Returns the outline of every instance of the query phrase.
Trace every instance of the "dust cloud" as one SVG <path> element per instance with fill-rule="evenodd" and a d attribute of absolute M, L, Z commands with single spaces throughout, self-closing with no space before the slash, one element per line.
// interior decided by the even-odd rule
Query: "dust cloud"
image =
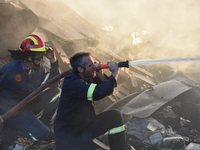
<path fill-rule="evenodd" d="M 72 0 L 62 0 L 80 15 L 100 28 L 107 26 L 113 26 L 113 30 L 117 30 L 120 35 L 130 34 L 134 32 L 138 32 L 147 31 L 149 35 L 149 39 L 150 43 L 148 45 L 141 49 L 141 54 L 143 58 L 147 57 L 156 58 L 183 57 L 191 57 L 200 56 L 200 0 L 94 0 Z M 200 64 L 200 62 L 196 61 L 194 62 L 184 63 L 178 63 L 176 67 L 184 67 L 189 66 L 193 63 L 197 64 L 196 63 Z"/>

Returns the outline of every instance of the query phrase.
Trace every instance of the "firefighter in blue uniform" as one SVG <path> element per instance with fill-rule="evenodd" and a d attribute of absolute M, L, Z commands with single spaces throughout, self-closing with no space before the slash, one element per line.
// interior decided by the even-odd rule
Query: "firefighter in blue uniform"
<path fill-rule="evenodd" d="M 118 75 L 118 65 L 116 62 L 110 61 L 107 63 L 112 75 L 106 78 L 102 72 L 96 72 L 96 76 L 94 77 L 96 66 L 93 61 L 89 53 L 80 52 L 76 54 L 70 58 L 70 62 L 73 70 L 70 75 L 65 77 L 62 90 L 59 104 L 56 117 L 54 121 L 54 136 L 56 144 L 55 149 L 58 150 L 94 150 L 94 145 L 92 139 L 107 132 L 108 131 L 109 142 L 111 150 L 124 150 L 126 149 L 124 128 L 122 116 L 120 112 L 116 110 L 112 110 L 106 111 L 96 115 L 93 105 L 93 101 L 99 100 L 112 93 L 115 86 Z M 98 82 L 101 81 L 101 83 Z"/>
<path fill-rule="evenodd" d="M 44 83 L 49 79 L 60 73 L 60 70 L 55 55 L 54 49 L 49 47 L 45 48 L 45 46 L 42 40 L 39 36 L 33 34 L 26 37 L 18 50 L 10 50 L 12 58 L 15 60 L 4 65 L 0 71 L 0 113 L 1 115 L 7 112 L 36 89 Z M 17 112 L 12 116 L 3 122 L 3 125 L 10 128 L 14 135 L 18 135 L 27 138 L 32 139 L 35 141 L 47 139 L 50 134 L 50 130 L 49 127 L 52 117 L 56 111 L 59 101 L 61 91 L 59 87 L 61 81 L 57 81 L 59 82 L 55 83 L 36 97 L 29 103 Z M 51 63 L 51 68 L 49 73 L 41 63 L 43 56 L 49 59 Z M 35 116 L 40 113 L 43 110 L 43 114 L 39 119 Z"/>

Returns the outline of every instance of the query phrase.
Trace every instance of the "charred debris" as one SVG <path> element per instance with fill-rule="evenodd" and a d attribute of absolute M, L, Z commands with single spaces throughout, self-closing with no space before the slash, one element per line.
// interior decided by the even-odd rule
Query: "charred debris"
<path fill-rule="evenodd" d="M 198 72 L 190 73 L 177 72 L 170 66 L 166 64 L 155 64 L 157 65 L 139 66 L 132 66 L 129 68 L 120 68 L 119 80 L 117 82 L 118 86 L 114 90 L 113 94 L 105 98 L 101 101 L 95 103 L 96 112 L 98 113 L 110 109 L 117 109 L 121 111 L 124 116 L 126 127 L 127 143 L 128 149 L 145 150 L 153 150 L 165 148 L 178 149 L 194 149 L 200 147 L 199 133 L 200 129 L 200 101 L 199 76 Z M 0 67 L 11 61 L 10 54 L 6 51 L 9 49 L 17 49 L 19 44 L 26 35 L 33 33 L 39 35 L 44 41 L 47 46 L 51 46 L 56 48 L 56 54 L 62 71 L 70 69 L 69 56 L 80 51 L 86 51 L 91 53 L 95 61 L 99 61 L 105 63 L 109 60 L 114 60 L 118 62 L 127 60 L 131 61 L 141 59 L 140 55 L 149 49 L 154 48 L 153 42 L 147 31 L 135 31 L 125 35 L 121 35 L 110 26 L 100 29 L 80 16 L 61 1 L 57 1 L 57 5 L 53 5 L 53 0 L 46 4 L 44 0 L 36 0 L 32 1 L 26 0 L 16 0 L 11 2 L 9 1 L 0 2 L 0 25 L 1 29 L 0 40 Z M 109 149 L 106 137 L 102 136 L 93 141 L 98 145 L 99 149 Z M 49 69 L 49 62 L 44 61 L 45 65 Z M 109 75 L 109 71 L 105 68 L 104 73 Z"/>

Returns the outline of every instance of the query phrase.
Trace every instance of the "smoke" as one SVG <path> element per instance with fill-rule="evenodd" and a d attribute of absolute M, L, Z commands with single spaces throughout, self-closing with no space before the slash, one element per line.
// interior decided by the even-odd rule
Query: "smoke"
<path fill-rule="evenodd" d="M 94 0 L 84 0 L 86 1 L 76 0 L 71 1 L 69 0 L 63 0 L 73 9 L 77 12 L 83 17 L 90 21 L 95 23 L 99 28 L 110 25 L 114 26 L 118 26 L 121 32 L 125 33 L 129 33 L 133 31 L 141 31 L 145 30 L 151 33 L 155 36 L 159 36 L 159 40 L 165 39 L 167 35 L 170 36 L 175 36 L 181 38 L 186 38 L 192 35 L 192 32 L 200 31 L 200 8 L 200 1 L 192 0 L 161 0 L 163 1 L 155 0 Z M 166 45 L 169 42 L 165 41 Z"/>
<path fill-rule="evenodd" d="M 130 34 L 134 32 L 138 32 L 147 31 L 149 35 L 150 44 L 144 48 L 140 50 L 144 58 L 146 57 L 157 58 L 180 57 L 192 57 L 200 55 L 200 1 L 196 0 L 129 0 L 83 0 L 85 1 L 77 0 L 62 0 L 65 2 L 80 15 L 93 23 L 100 28 L 107 26 L 113 26 L 113 30 L 117 29 L 119 34 L 123 35 L 126 34 Z M 176 67 L 184 67 L 189 65 L 182 65 L 181 66 L 179 62 Z"/>

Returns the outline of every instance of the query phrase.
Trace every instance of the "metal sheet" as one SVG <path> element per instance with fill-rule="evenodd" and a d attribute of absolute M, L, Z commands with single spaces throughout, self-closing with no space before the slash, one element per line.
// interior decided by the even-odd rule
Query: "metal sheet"
<path fill-rule="evenodd" d="M 148 117 L 154 113 L 157 110 L 168 102 L 172 100 L 179 95 L 191 89 L 191 87 L 188 87 L 177 81 L 173 80 L 165 82 L 164 82 L 149 89 L 143 92 L 136 97 L 134 98 L 125 105 L 122 107 L 121 112 L 124 115 L 131 115 L 138 118 L 144 118 Z"/>

